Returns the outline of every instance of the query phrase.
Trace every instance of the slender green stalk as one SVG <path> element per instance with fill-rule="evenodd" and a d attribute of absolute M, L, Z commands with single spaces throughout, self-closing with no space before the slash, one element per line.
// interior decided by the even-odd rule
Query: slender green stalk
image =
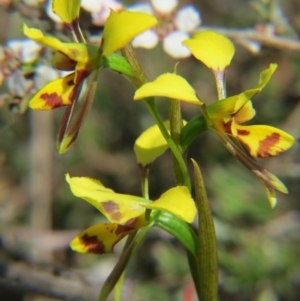
<path fill-rule="evenodd" d="M 85 38 L 81 30 L 79 23 L 79 19 L 78 18 L 72 23 L 73 27 L 71 31 L 71 32 L 74 38 L 75 36 L 77 40 L 77 41 L 81 43 L 86 43 L 86 42 Z"/>
<path fill-rule="evenodd" d="M 225 77 L 226 69 L 225 69 L 221 71 L 217 70 L 213 70 L 213 73 L 215 78 L 217 90 L 218 96 L 218 100 L 224 99 L 226 98 L 226 94 Z"/>
<path fill-rule="evenodd" d="M 179 150 L 180 150 L 182 156 L 182 151 L 180 143 L 180 135 L 183 125 L 181 113 L 181 110 L 180 101 L 176 100 L 170 100 L 169 103 L 169 113 L 170 127 L 170 131 L 171 137 Z M 177 185 L 184 185 L 184 180 L 180 167 L 176 158 L 172 153 L 173 168 L 176 180 Z"/>
<path fill-rule="evenodd" d="M 149 231 L 154 225 L 154 223 L 150 223 L 150 224 L 143 228 L 135 235 L 136 232 L 128 238 L 118 262 L 117 263 L 109 276 L 102 287 L 99 298 L 99 301 L 105 301 L 122 275 L 128 264 L 130 259 L 131 259 L 133 254 L 143 239 Z"/>
<path fill-rule="evenodd" d="M 142 195 L 145 199 L 149 199 L 149 183 L 148 179 L 149 175 L 149 168 L 150 167 L 146 166 L 139 165 L 141 174 L 141 183 Z"/>
<path fill-rule="evenodd" d="M 187 166 L 181 153 L 179 149 L 169 134 L 162 121 L 153 99 L 149 98 L 144 101 L 155 120 L 161 132 L 172 152 L 177 161 L 182 174 L 183 179 L 183 183 L 191 192 L 191 184 L 190 177 L 188 171 Z"/>
<path fill-rule="evenodd" d="M 195 199 L 198 210 L 199 217 L 198 228 L 198 239 L 199 241 L 197 258 L 199 277 L 199 282 L 198 284 L 200 300 L 203 301 L 216 301 L 218 296 L 218 268 L 217 245 L 215 229 L 214 224 L 207 197 L 205 187 L 199 166 L 194 160 L 192 160 L 195 177 Z"/>
<path fill-rule="evenodd" d="M 181 153 L 181 152 L 169 134 L 165 126 L 164 125 L 159 113 L 155 104 L 154 98 L 148 98 L 144 100 L 147 107 L 154 118 L 161 132 L 172 152 L 177 161 L 182 174 L 183 179 L 183 183 L 191 192 L 191 183 L 186 164 Z M 128 61 L 132 69 L 133 75 L 137 83 L 138 88 L 139 87 L 147 82 L 147 79 L 140 64 L 135 51 L 129 43 L 122 51 L 122 53 Z"/>

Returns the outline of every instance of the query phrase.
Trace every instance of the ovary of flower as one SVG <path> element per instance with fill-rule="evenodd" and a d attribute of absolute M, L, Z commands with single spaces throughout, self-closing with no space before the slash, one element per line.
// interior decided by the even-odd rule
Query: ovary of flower
<path fill-rule="evenodd" d="M 181 8 L 174 14 L 173 12 L 177 6 L 178 2 L 176 1 L 155 1 L 151 1 L 152 6 L 149 4 L 138 4 L 131 7 L 128 9 L 135 11 L 142 11 L 153 15 L 158 18 L 159 22 L 155 29 L 147 34 L 145 33 L 142 35 L 135 38 L 132 43 L 134 47 L 139 47 L 148 49 L 156 46 L 159 40 L 163 40 L 163 47 L 166 53 L 175 58 L 184 58 L 190 56 L 191 52 L 182 42 L 190 37 L 190 34 L 197 29 L 201 22 L 201 18 L 199 12 L 191 5 Z M 148 36 L 150 40 L 147 39 Z"/>

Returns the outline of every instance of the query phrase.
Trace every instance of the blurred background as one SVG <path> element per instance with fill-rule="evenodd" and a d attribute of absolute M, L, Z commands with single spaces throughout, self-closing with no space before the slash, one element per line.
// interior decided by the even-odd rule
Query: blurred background
<path fill-rule="evenodd" d="M 139 173 L 132 147 L 139 134 L 154 122 L 143 103 L 133 101 L 133 90 L 124 77 L 105 69 L 99 76 L 95 101 L 74 147 L 66 154 L 58 155 L 55 150 L 56 137 L 64 108 L 49 112 L 35 112 L 28 110 L 19 115 L 19 103 L 22 98 L 15 98 L 5 80 L 0 88 L 1 96 L 0 118 L 0 300 L 96 300 L 99 289 L 116 262 L 122 248 L 121 244 L 115 248 L 116 254 L 102 256 L 78 254 L 71 251 L 68 246 L 72 238 L 83 229 L 105 220 L 100 213 L 90 205 L 72 195 L 65 181 L 65 174 L 69 173 L 73 176 L 87 176 L 99 179 L 107 186 L 118 192 L 137 195 L 141 194 Z M 219 292 L 221 301 L 300 301 L 300 151 L 298 142 L 288 151 L 274 158 L 262 160 L 261 165 L 279 177 L 287 186 L 289 194 L 278 194 L 278 205 L 271 210 L 264 190 L 259 181 L 232 156 L 212 133 L 204 133 L 195 140 L 188 155 L 195 159 L 202 169 L 215 221 L 219 251 Z M 236 53 L 227 74 L 227 95 L 234 95 L 257 84 L 260 72 L 274 62 L 278 64 L 278 69 L 265 89 L 252 100 L 257 113 L 253 123 L 276 126 L 298 138 L 300 133 L 300 52 L 263 44 L 258 52 L 254 52 L 236 42 Z M 122 300 L 140 301 L 161 300 L 195 300 L 183 247 L 167 234 L 155 229 L 146 239 L 133 259 L 126 275 Z M 192 3 L 200 12 L 203 26 L 214 26 L 226 29 L 244 29 L 259 26 L 265 30 L 271 21 L 281 36 L 298 41 L 300 26 L 300 2 L 296 0 L 280 1 L 199 0 L 195 1 L 179 1 L 179 8 Z M 149 81 L 164 72 L 171 72 L 178 61 L 178 73 L 186 78 L 206 104 L 216 101 L 217 97 L 213 76 L 208 69 L 193 58 L 175 59 L 167 55 L 160 44 L 152 50 L 136 50 Z M 64 35 L 41 8 L 45 4 L 37 1 L 2 1 L 0 9 L 0 40 L 3 46 L 8 40 L 23 38 L 20 26 L 24 23 Z M 174 184 L 171 154 L 167 152 L 152 165 L 150 177 L 150 195 L 153 200 Z M 82 23 L 85 34 L 101 32 L 101 28 L 92 25 L 88 12 L 82 12 Z M 182 104 L 183 116 L 187 120 L 199 113 L 194 106 Z M 165 119 L 168 115 L 167 101 L 160 99 L 157 105 Z M 276 16 L 271 20 L 268 11 L 272 3 Z M 283 24 L 288 25 L 281 33 L 278 29 Z M 127 6 L 134 2 L 124 1 Z"/>

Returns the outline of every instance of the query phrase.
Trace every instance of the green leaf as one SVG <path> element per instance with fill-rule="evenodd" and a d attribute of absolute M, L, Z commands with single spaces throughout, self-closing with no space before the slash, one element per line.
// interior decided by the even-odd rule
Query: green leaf
<path fill-rule="evenodd" d="M 200 134 L 208 129 L 206 121 L 203 115 L 199 115 L 190 120 L 182 129 L 180 138 L 181 142 L 181 146 L 184 154 L 188 149 L 191 144 Z"/>
<path fill-rule="evenodd" d="M 198 229 L 198 233 L 199 245 L 197 254 L 199 275 L 200 282 L 197 284 L 199 289 L 200 295 L 200 300 L 216 301 L 218 294 L 218 268 L 217 245 L 213 219 L 211 214 L 206 192 L 201 172 L 197 163 L 192 159 L 195 177 L 195 198 L 198 209 L 199 216 Z"/>
<path fill-rule="evenodd" d="M 178 239 L 190 252 L 196 256 L 198 247 L 198 241 L 196 236 L 193 230 L 188 224 L 172 214 L 165 212 L 161 211 L 157 211 L 153 210 L 151 216 L 154 220 L 155 225 L 160 228 L 166 231 Z"/>
<path fill-rule="evenodd" d="M 124 75 L 126 75 L 130 77 L 133 77 L 133 73 L 129 63 L 128 63 L 127 59 L 122 56 L 118 54 L 113 53 L 106 57 L 102 57 L 102 67 L 111 69 L 112 70 L 120 73 Z"/>

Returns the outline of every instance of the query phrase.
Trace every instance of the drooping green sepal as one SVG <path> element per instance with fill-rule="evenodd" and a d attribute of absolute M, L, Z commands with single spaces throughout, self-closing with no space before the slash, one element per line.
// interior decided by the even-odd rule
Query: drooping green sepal
<path fill-rule="evenodd" d="M 193 118 L 183 127 L 181 132 L 180 139 L 181 147 L 184 154 L 188 149 L 191 144 L 200 134 L 208 129 L 206 120 L 203 115 L 200 115 Z"/>
<path fill-rule="evenodd" d="M 198 240 L 191 226 L 186 223 L 174 215 L 166 212 L 160 211 L 154 210 L 156 211 L 152 211 L 151 217 L 152 217 L 156 226 L 164 230 L 169 233 L 175 237 L 193 254 L 197 257 L 198 244 Z"/>
<path fill-rule="evenodd" d="M 108 68 L 114 71 L 130 77 L 133 77 L 133 73 L 131 68 L 130 65 L 126 59 L 126 58 L 121 55 L 113 53 L 108 56 L 104 57 L 102 57 L 102 67 L 104 68 Z"/>

